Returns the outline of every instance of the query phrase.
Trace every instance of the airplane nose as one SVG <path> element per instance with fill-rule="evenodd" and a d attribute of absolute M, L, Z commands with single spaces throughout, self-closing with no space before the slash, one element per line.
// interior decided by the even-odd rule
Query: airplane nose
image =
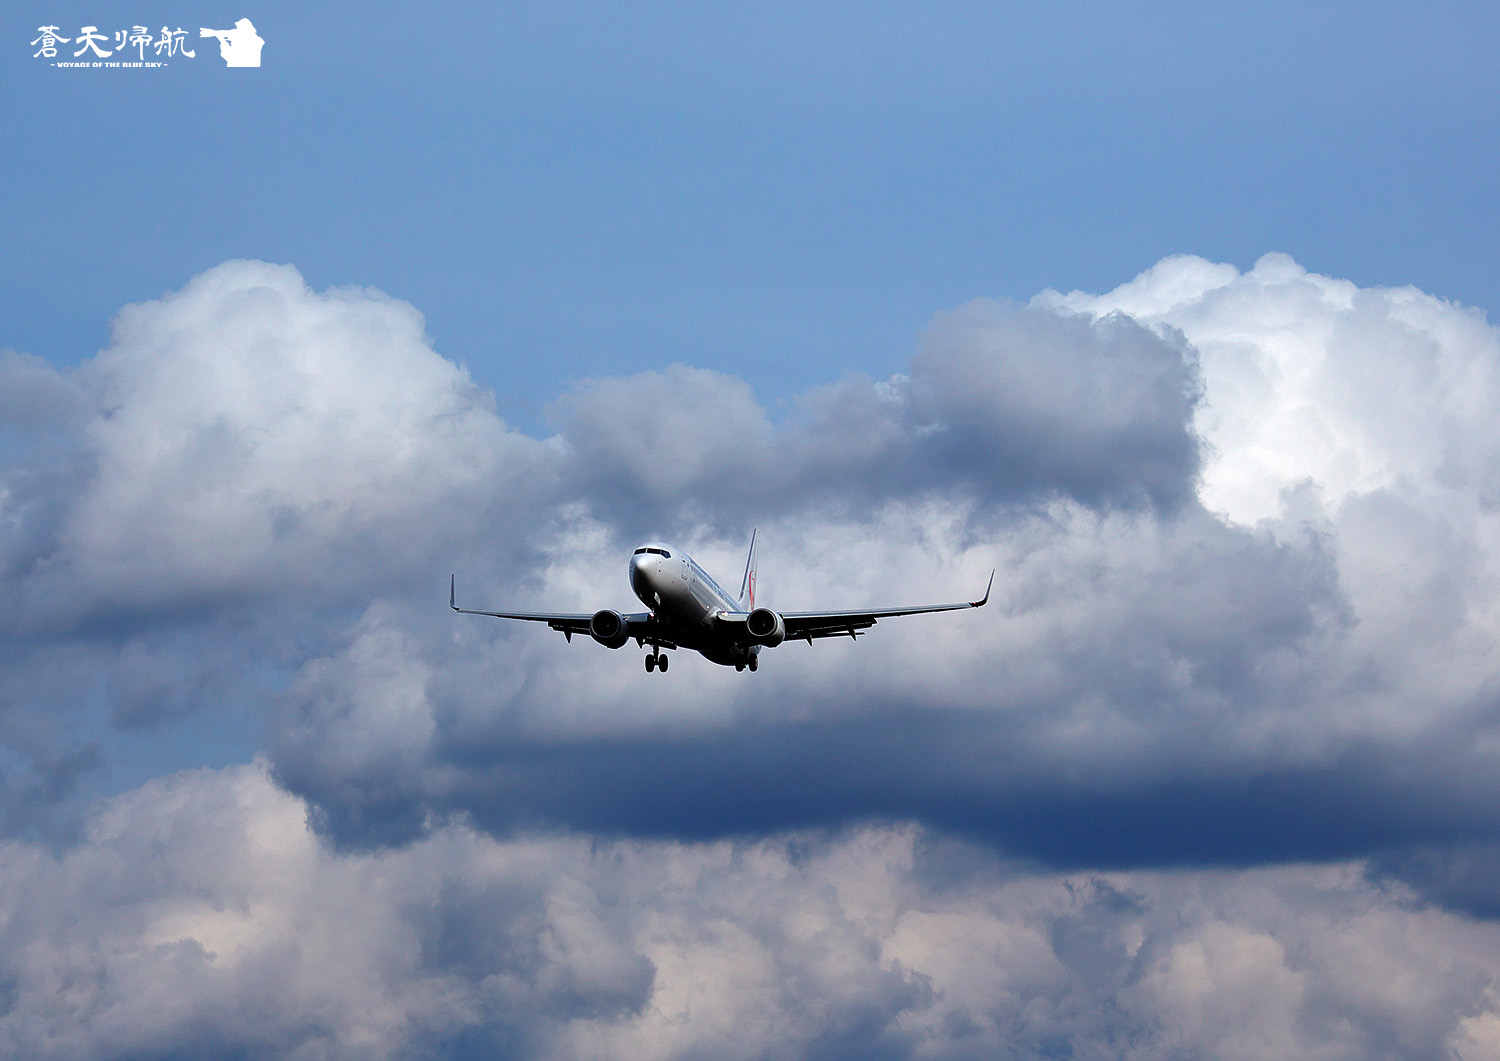
<path fill-rule="evenodd" d="M 637 554 L 631 558 L 629 578 L 632 589 L 639 593 L 646 588 L 646 575 L 650 571 L 652 562 L 654 558 L 646 554 Z"/>

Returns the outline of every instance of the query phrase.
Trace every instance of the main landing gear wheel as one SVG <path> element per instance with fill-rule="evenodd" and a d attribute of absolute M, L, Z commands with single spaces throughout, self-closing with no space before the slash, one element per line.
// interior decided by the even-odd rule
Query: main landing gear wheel
<path fill-rule="evenodd" d="M 752 672 L 758 671 L 758 656 L 753 655 L 748 658 L 747 665 Z"/>

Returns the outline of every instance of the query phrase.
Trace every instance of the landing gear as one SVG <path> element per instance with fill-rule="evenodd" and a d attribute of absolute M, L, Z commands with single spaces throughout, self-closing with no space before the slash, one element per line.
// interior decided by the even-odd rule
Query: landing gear
<path fill-rule="evenodd" d="M 750 671 L 754 672 L 758 670 L 758 655 L 751 654 L 747 662 L 747 665 Z"/>
<path fill-rule="evenodd" d="M 658 668 L 664 673 L 668 670 L 669 658 L 658 650 L 645 657 L 645 668 L 648 673 Z"/>
<path fill-rule="evenodd" d="M 656 664 L 656 655 L 653 653 L 646 656 L 644 661 L 645 669 L 648 673 L 654 671 Z"/>

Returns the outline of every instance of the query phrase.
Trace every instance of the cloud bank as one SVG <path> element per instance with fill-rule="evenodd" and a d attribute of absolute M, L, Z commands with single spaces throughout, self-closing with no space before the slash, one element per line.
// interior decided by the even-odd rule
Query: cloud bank
<path fill-rule="evenodd" d="M 256 765 L 163 778 L 106 803 L 91 817 L 84 840 L 58 855 L 18 841 L 3 846 L 0 1045 L 16 1056 L 175 1056 L 926 1057 L 1490 1057 L 1500 1042 L 1500 928 L 1421 906 L 1368 881 L 1354 865 L 1220 872 L 1042 874 L 906 826 L 694 844 L 557 837 L 501 841 L 459 825 L 442 826 L 410 846 L 358 854 L 331 852 L 306 825 L 306 808 Z"/>
<path fill-rule="evenodd" d="M 1500 911 L 1495 652 L 1500 625 L 1499 337 L 1481 313 L 1408 289 L 1361 289 L 1270 254 L 1251 270 L 1171 257 L 1108 295 L 1045 292 L 1023 306 L 980 300 L 936 316 L 905 374 L 880 381 L 851 375 L 769 411 L 743 380 L 686 367 L 580 384 L 553 405 L 550 439 L 510 430 L 465 371 L 434 352 L 412 307 L 365 289 L 310 290 L 291 267 L 227 262 L 163 299 L 121 311 L 104 352 L 68 372 L 15 352 L 0 356 L 0 745 L 9 889 L 17 942 L 7 1036 L 25 1051 L 618 1054 L 775 1053 L 989 1056 L 1004 1042 L 1027 1056 L 1364 1055 L 1378 1034 L 1403 1056 L 1483 1056 L 1495 1039 L 1495 939 L 1466 920 Z M 472 605 L 587 610 L 630 603 L 623 560 L 642 537 L 676 540 L 716 572 L 735 570 L 752 524 L 763 533 L 762 597 L 785 609 L 965 598 L 998 568 L 989 609 L 885 622 L 857 643 L 782 646 L 752 676 L 685 659 L 666 676 L 646 676 L 636 655 L 445 610 L 447 573 Z M 202 751 L 253 765 L 121 785 Z M 374 889 L 360 944 L 344 955 L 317 946 Z M 1396 994 L 1360 978 L 1373 963 L 1407 970 L 1431 992 Z M 185 985 L 160 1003 L 120 980 Z M 879 917 L 846 896 L 886 887 Z"/>

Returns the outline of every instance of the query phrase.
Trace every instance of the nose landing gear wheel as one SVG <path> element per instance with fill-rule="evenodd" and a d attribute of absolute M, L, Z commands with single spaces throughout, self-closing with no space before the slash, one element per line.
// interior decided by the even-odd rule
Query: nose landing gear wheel
<path fill-rule="evenodd" d="M 645 657 L 644 667 L 648 673 L 654 671 L 656 664 L 656 657 L 653 653 Z"/>
<path fill-rule="evenodd" d="M 659 670 L 664 673 L 668 670 L 669 657 L 659 652 L 657 656 Z"/>

